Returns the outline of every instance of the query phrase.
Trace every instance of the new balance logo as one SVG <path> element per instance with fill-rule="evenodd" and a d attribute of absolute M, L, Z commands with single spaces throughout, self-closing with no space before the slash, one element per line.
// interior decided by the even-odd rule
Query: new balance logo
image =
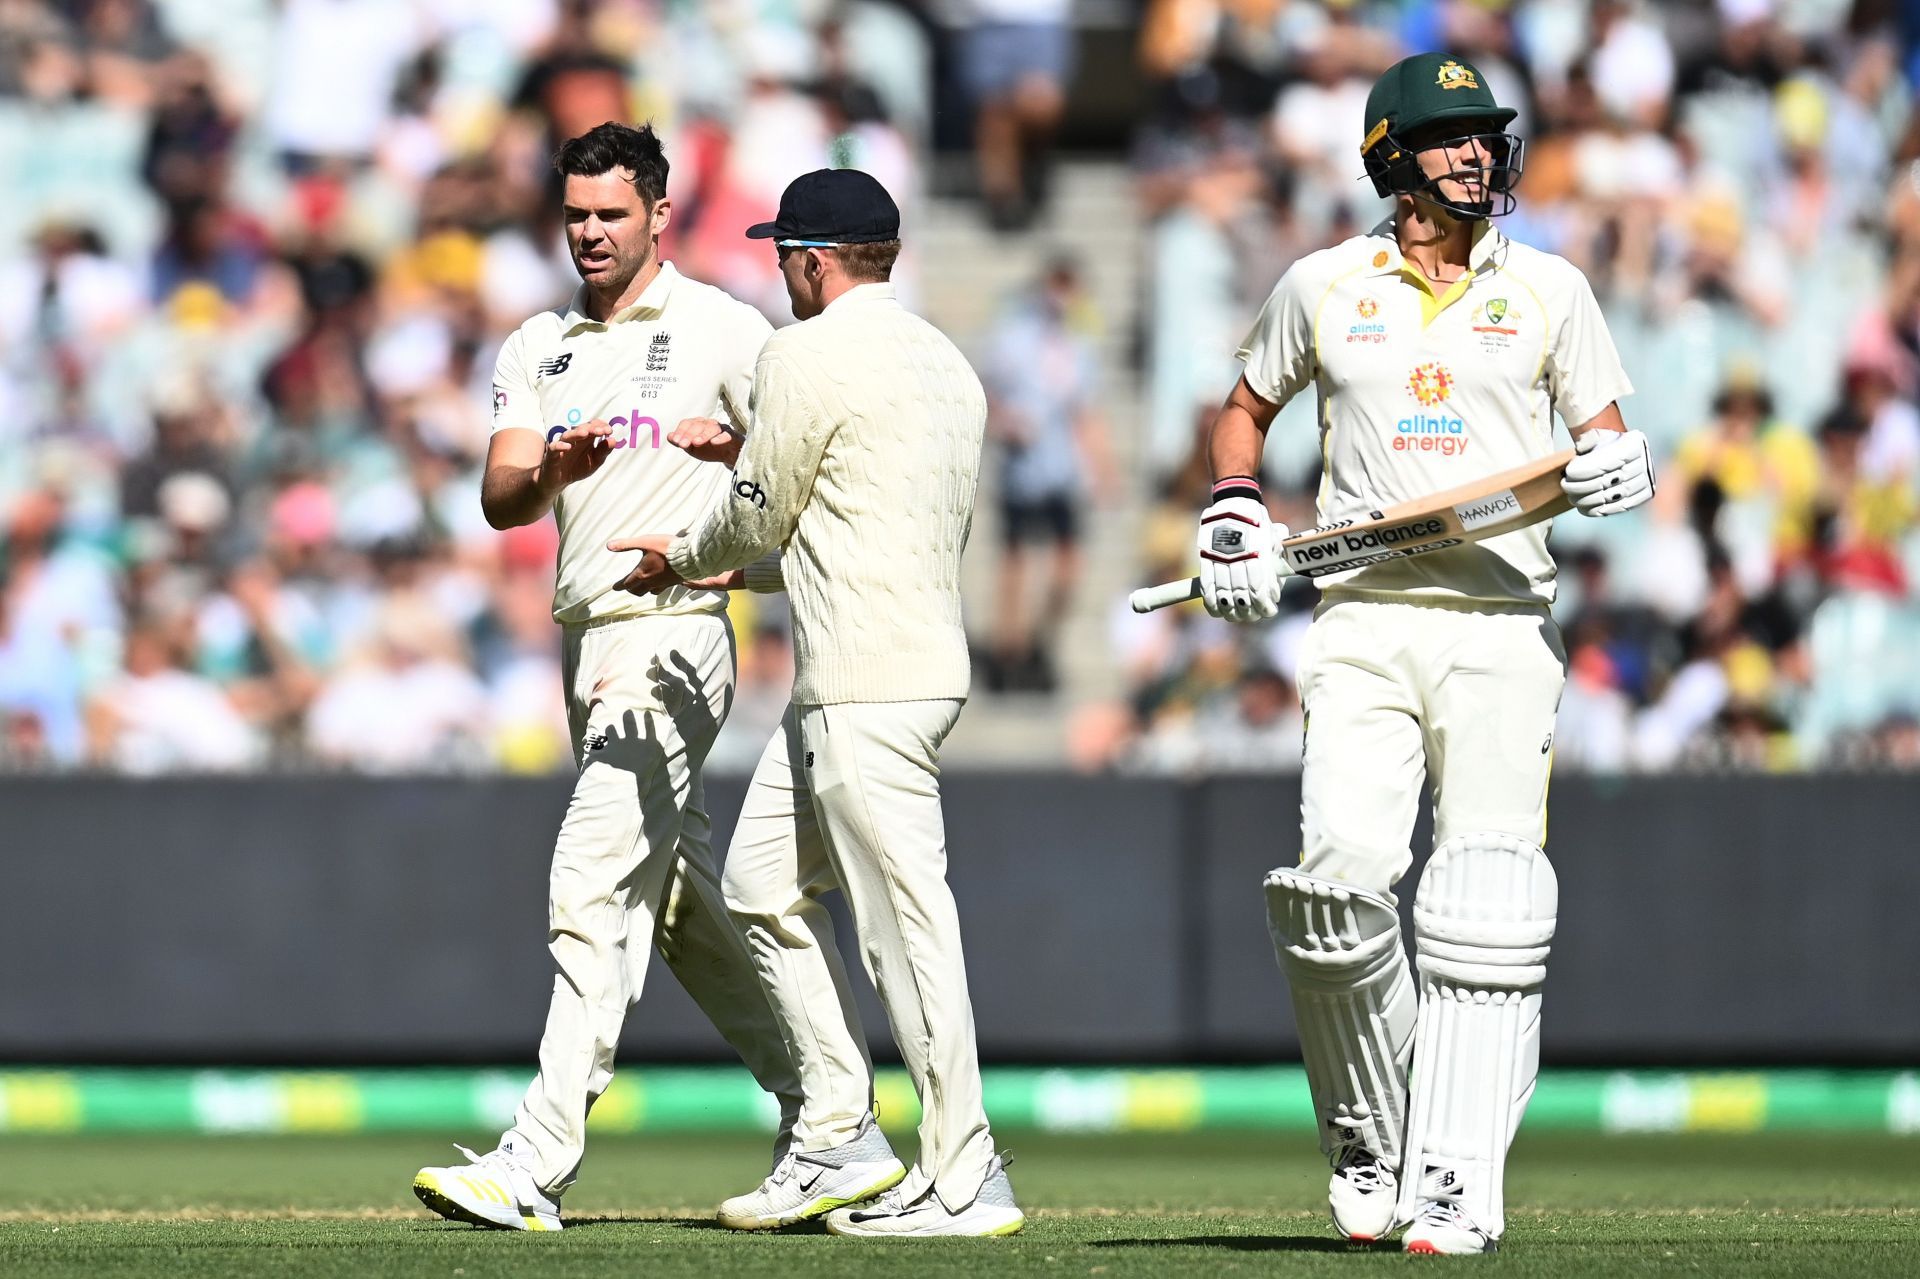
<path fill-rule="evenodd" d="M 591 752 L 603 749 L 609 741 L 608 733 L 604 730 L 595 730 L 584 739 L 584 750 Z"/>
<path fill-rule="evenodd" d="M 567 371 L 572 358 L 572 353 L 568 352 L 541 362 L 537 365 L 537 375 L 543 377 L 557 376 Z"/>

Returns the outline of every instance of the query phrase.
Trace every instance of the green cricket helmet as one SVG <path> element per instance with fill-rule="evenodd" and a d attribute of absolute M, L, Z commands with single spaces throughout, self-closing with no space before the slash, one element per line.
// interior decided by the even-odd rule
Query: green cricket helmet
<path fill-rule="evenodd" d="M 1374 84 L 1367 101 L 1362 157 L 1378 195 L 1410 194 L 1418 196 L 1470 221 L 1507 214 L 1516 206 L 1512 190 L 1521 176 L 1523 141 L 1504 129 L 1518 114 L 1516 110 L 1498 105 L 1479 72 L 1469 62 L 1440 53 L 1422 53 L 1405 58 L 1387 70 Z M 1452 172 L 1430 179 L 1419 166 L 1417 151 L 1437 146 L 1456 146 L 1469 138 L 1477 138 L 1488 155 L 1487 168 Z M 1482 179 L 1486 198 L 1470 202 L 1452 201 L 1438 194 L 1439 181 L 1470 176 Z M 1458 129 L 1435 128 L 1452 124 Z"/>

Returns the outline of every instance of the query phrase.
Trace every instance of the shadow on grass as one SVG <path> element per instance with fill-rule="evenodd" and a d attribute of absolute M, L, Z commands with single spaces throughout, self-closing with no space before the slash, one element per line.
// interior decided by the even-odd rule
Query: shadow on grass
<path fill-rule="evenodd" d="M 1199 1235 L 1157 1238 L 1098 1240 L 1089 1242 L 1089 1246 L 1096 1248 L 1163 1248 L 1196 1247 L 1252 1252 L 1399 1253 L 1400 1244 L 1390 1241 L 1362 1243 L 1319 1236 Z"/>
<path fill-rule="evenodd" d="M 568 1217 L 565 1223 L 566 1229 L 618 1226 L 635 1226 L 650 1225 L 694 1231 L 770 1236 L 823 1235 L 828 1233 L 823 1221 L 809 1221 L 771 1230 L 746 1232 L 734 1230 L 711 1218 L 675 1218 L 605 1215 L 599 1216 Z"/>

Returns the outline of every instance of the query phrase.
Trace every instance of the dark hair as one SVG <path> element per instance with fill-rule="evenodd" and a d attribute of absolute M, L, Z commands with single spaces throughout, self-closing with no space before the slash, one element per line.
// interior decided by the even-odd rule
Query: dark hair
<path fill-rule="evenodd" d="M 901 241 L 894 240 L 842 245 L 834 250 L 843 269 L 848 277 L 857 281 L 887 281 L 902 249 Z"/>
<path fill-rule="evenodd" d="M 554 169 L 562 175 L 599 176 L 620 167 L 633 173 L 632 183 L 649 207 L 665 198 L 669 169 L 660 140 L 650 124 L 637 128 L 614 122 L 606 122 L 563 143 L 556 152 L 553 161 Z"/>

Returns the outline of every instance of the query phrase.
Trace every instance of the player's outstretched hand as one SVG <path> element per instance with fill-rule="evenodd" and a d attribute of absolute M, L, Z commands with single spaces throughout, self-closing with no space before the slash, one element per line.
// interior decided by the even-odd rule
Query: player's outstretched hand
<path fill-rule="evenodd" d="M 594 474 L 611 456 L 611 427 L 606 421 L 597 418 L 584 424 L 571 428 L 547 442 L 540 473 L 541 482 L 552 492 Z"/>
<path fill-rule="evenodd" d="M 668 442 L 682 449 L 697 460 L 721 463 L 730 467 L 735 464 L 744 442 L 744 436 L 729 425 L 710 418 L 690 418 L 682 421 L 667 435 Z"/>
<path fill-rule="evenodd" d="M 642 551 L 641 564 L 615 585 L 617 589 L 636 595 L 654 594 L 684 584 L 682 578 L 671 568 L 666 559 L 666 550 L 673 540 L 672 534 L 645 534 L 632 537 L 614 539 L 608 542 L 608 549 L 615 552 Z"/>
<path fill-rule="evenodd" d="M 1563 491 L 1581 514 L 1598 518 L 1627 512 L 1649 501 L 1655 493 L 1655 479 L 1649 442 L 1642 432 L 1635 430 L 1621 432 L 1588 430 L 1576 442 L 1577 456 L 1569 463 L 1561 481 Z"/>
<path fill-rule="evenodd" d="M 1214 501 L 1201 515 L 1197 539 L 1201 568 L 1202 602 L 1211 615 L 1240 623 L 1272 617 L 1278 611 L 1283 573 L 1277 545 L 1287 534 L 1286 527 L 1272 524 L 1256 482 L 1246 478 L 1232 478 L 1215 484 Z"/>

